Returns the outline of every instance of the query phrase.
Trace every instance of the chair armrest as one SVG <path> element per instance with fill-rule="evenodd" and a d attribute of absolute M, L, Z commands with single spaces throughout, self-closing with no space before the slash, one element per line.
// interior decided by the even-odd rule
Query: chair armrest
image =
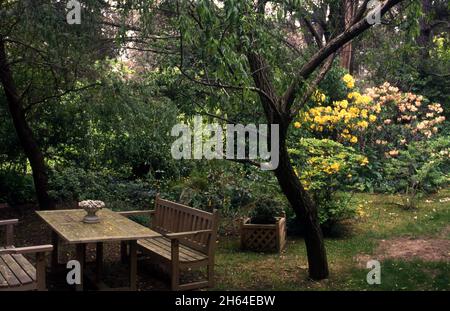
<path fill-rule="evenodd" d="M 167 233 L 162 235 L 165 237 L 171 239 L 177 239 L 190 236 L 194 236 L 199 234 L 208 233 L 210 234 L 214 231 L 209 229 L 208 230 L 204 230 L 190 231 L 185 232 Z"/>
<path fill-rule="evenodd" d="M 17 219 L 10 219 L 8 220 L 0 220 L 0 226 L 13 225 L 17 224 L 20 221 Z"/>
<path fill-rule="evenodd" d="M 6 241 L 5 245 L 10 246 L 12 246 L 14 243 L 14 226 L 20 221 L 17 219 L 11 219 L 7 220 L 1 220 L 0 222 L 0 226 L 5 226 L 6 228 Z"/>
<path fill-rule="evenodd" d="M 46 252 L 51 252 L 53 249 L 53 245 L 41 245 L 37 246 L 24 247 L 14 248 L 10 248 L 0 249 L 0 255 L 13 254 L 24 254 Z"/>
<path fill-rule="evenodd" d="M 117 212 L 121 215 L 127 217 L 132 216 L 149 215 L 153 215 L 155 214 L 155 210 L 148 210 L 146 211 L 139 210 L 135 211 L 125 211 Z"/>

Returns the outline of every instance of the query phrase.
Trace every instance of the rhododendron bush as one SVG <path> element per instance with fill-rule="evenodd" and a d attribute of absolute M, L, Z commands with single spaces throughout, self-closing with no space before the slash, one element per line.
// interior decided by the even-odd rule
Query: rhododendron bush
<path fill-rule="evenodd" d="M 359 176 L 364 168 L 367 164 L 367 158 L 363 155 L 359 154 L 353 147 L 347 147 L 338 142 L 327 139 L 301 138 L 289 151 L 295 167 L 295 171 L 307 191 L 311 193 L 314 200 L 319 206 L 319 216 L 320 222 L 325 229 L 329 229 L 337 222 L 355 216 L 357 211 L 350 202 L 350 195 L 343 193 L 337 191 L 343 189 L 343 185 L 351 183 L 355 176 Z"/>
<path fill-rule="evenodd" d="M 400 150 L 406 150 L 408 145 L 412 142 L 429 139 L 433 136 L 438 133 L 440 125 L 446 120 L 443 115 L 443 109 L 439 103 L 430 103 L 427 99 L 422 96 L 411 93 L 403 93 L 397 88 L 386 82 L 381 87 L 370 88 L 366 90 L 367 95 L 371 97 L 374 105 L 381 107 L 380 115 L 373 129 L 366 135 L 363 143 L 369 144 L 387 157 L 394 157 L 398 156 Z"/>
<path fill-rule="evenodd" d="M 357 89 L 355 79 L 346 73 L 339 81 L 347 91 L 345 98 L 334 99 L 332 92 L 319 89 L 314 92 L 306 109 L 300 112 L 293 127 L 299 131 L 308 132 L 315 140 L 316 147 L 324 149 L 328 146 L 330 155 L 333 148 L 325 141 L 332 140 L 342 146 L 353 147 L 345 151 L 356 154 L 352 159 L 359 157 L 359 161 L 349 162 L 350 157 L 341 156 L 340 160 L 331 163 L 325 154 L 320 157 L 311 155 L 300 164 L 296 163 L 299 167 L 307 163 L 311 168 L 302 167 L 300 178 L 311 192 L 326 190 L 330 192 L 358 185 L 360 190 L 405 191 L 413 185 L 418 189 L 430 190 L 441 184 L 448 182 L 448 178 L 442 176 L 437 180 L 425 183 L 417 180 L 419 175 L 426 179 L 422 166 L 426 164 L 422 159 L 410 162 L 419 163 L 416 167 L 410 168 L 406 162 L 400 166 L 399 162 L 417 154 L 408 150 L 413 144 L 415 149 L 418 142 L 423 149 L 425 144 L 430 143 L 443 127 L 445 120 L 443 108 L 439 103 L 433 103 L 421 95 L 405 92 L 387 82 L 377 87 L 367 88 L 363 93 Z M 392 167 L 401 167 L 402 171 L 397 182 L 392 180 Z M 444 158 L 449 157 L 448 150 L 440 150 Z M 441 165 L 444 161 L 436 161 L 434 165 Z M 350 167 L 354 170 L 347 173 Z M 365 169 L 356 169 L 362 166 Z M 390 187 L 384 184 L 391 183 Z M 416 173 L 422 170 L 421 174 Z"/>
<path fill-rule="evenodd" d="M 342 143 L 358 144 L 360 149 L 364 150 L 367 146 L 371 146 L 387 157 L 398 156 L 398 149 L 405 149 L 408 143 L 430 138 L 439 131 L 439 127 L 445 120 L 443 109 L 439 103 L 431 103 L 423 96 L 410 93 L 403 93 L 397 88 L 387 82 L 379 87 L 368 88 L 363 95 L 356 91 L 350 91 L 345 99 L 327 104 L 327 96 L 317 90 L 311 99 L 318 105 L 300 113 L 298 121 L 294 125 L 297 129 L 304 125 L 312 131 L 318 137 L 333 139 Z M 350 90 L 354 87 L 353 80 L 346 83 Z M 349 81 L 347 74 L 342 81 Z"/>

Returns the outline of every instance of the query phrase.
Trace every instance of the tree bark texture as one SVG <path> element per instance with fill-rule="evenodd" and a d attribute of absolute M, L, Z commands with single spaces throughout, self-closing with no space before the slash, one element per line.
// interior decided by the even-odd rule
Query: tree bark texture
<path fill-rule="evenodd" d="M 21 101 L 8 61 L 4 39 L 0 35 L 0 78 L 6 97 L 10 114 L 16 131 L 17 136 L 25 154 L 29 161 L 32 171 L 35 190 L 38 202 L 41 209 L 50 209 L 54 207 L 48 193 L 48 176 L 44 156 L 30 127 L 26 119 L 23 107 Z"/>

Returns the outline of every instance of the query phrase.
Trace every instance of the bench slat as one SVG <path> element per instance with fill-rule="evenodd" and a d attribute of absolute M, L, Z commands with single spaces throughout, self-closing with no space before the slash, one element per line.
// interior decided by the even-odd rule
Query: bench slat
<path fill-rule="evenodd" d="M 0 256 L 22 285 L 28 284 L 33 282 L 33 281 L 30 277 L 11 255 L 4 255 Z"/>
<path fill-rule="evenodd" d="M 167 259 L 171 258 L 171 256 L 170 252 L 162 248 L 158 245 L 153 243 L 149 240 L 138 240 L 138 245 L 146 249 Z"/>
<path fill-rule="evenodd" d="M 0 274 L 3 275 L 4 278 L 8 284 L 8 287 L 15 287 L 20 285 L 20 281 L 16 278 L 14 274 L 7 265 L 1 257 L 0 258 Z"/>
<path fill-rule="evenodd" d="M 159 240 L 153 239 L 155 240 L 148 240 L 146 244 L 150 249 L 151 247 L 152 251 L 158 253 L 164 257 L 168 259 L 171 259 L 171 247 L 170 242 L 171 241 L 158 239 Z M 202 260 L 207 257 L 205 256 L 192 256 L 187 254 L 188 251 L 181 244 L 180 247 L 180 251 L 179 258 L 180 256 L 180 261 L 185 262 L 191 262 L 201 260 Z"/>
<path fill-rule="evenodd" d="M 6 280 L 0 272 L 0 288 L 5 287 L 9 286 L 8 285 L 7 281 Z"/>
<path fill-rule="evenodd" d="M 23 255 L 19 254 L 14 254 L 12 255 L 16 261 L 28 275 L 33 281 L 36 281 L 36 269 Z"/>
<path fill-rule="evenodd" d="M 164 238 L 151 238 L 153 239 L 138 240 L 138 244 L 142 247 L 163 257 L 170 260 L 171 258 L 171 240 Z M 199 261 L 207 259 L 207 256 L 185 246 L 180 244 L 179 251 L 180 249 L 179 256 L 181 262 L 192 262 Z"/>
<path fill-rule="evenodd" d="M 183 261 L 195 261 L 202 260 L 206 258 L 206 255 L 196 252 L 193 250 L 181 244 L 179 246 L 179 250 L 180 260 Z M 159 238 L 152 241 L 171 253 L 171 243 L 170 239 L 163 238 Z"/>

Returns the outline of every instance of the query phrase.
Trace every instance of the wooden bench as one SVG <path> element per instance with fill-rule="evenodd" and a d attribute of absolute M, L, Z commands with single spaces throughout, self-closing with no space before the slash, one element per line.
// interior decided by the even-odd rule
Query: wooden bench
<path fill-rule="evenodd" d="M 162 199 L 157 196 L 155 200 L 155 209 L 150 211 L 131 211 L 121 212 L 123 216 L 151 215 L 151 229 L 162 234 L 162 237 L 138 240 L 138 248 L 153 259 L 167 268 L 171 276 L 171 290 L 187 290 L 205 287 L 212 287 L 214 283 L 214 256 L 218 226 L 218 213 L 216 209 L 211 213 L 196 209 L 177 203 Z M 189 268 L 198 268 L 201 267 L 207 267 L 207 276 L 206 280 L 190 283 L 180 284 L 180 271 Z"/>
<path fill-rule="evenodd" d="M 4 247 L 0 247 L 0 291 L 39 290 L 41 291 L 46 290 L 46 275 L 45 253 L 53 250 L 53 245 L 46 245 L 26 247 L 22 247 L 18 248 L 14 247 L 14 225 L 18 223 L 18 219 L 13 219 L 9 220 L 4 220 L 0 221 L 0 227 L 6 227 L 6 242 Z M 31 253 L 36 253 L 36 268 L 23 256 Z"/>

